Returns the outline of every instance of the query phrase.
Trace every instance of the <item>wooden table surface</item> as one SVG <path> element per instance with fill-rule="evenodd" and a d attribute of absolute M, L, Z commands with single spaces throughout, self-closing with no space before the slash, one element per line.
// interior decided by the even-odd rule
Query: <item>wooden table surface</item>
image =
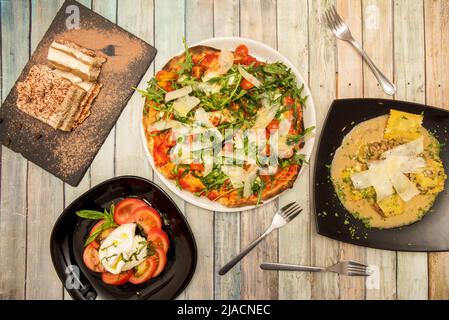
<path fill-rule="evenodd" d="M 316 106 L 318 125 L 318 134 L 330 103 L 336 98 L 361 97 L 385 97 L 367 66 L 348 44 L 336 41 L 321 19 L 324 9 L 334 3 L 356 38 L 362 41 L 365 49 L 382 71 L 396 83 L 398 90 L 394 98 L 449 108 L 449 0 L 209 0 L 84 0 L 80 2 L 155 46 L 159 53 L 143 80 L 148 80 L 171 56 L 182 49 L 181 37 L 186 36 L 189 43 L 216 36 L 240 36 L 255 39 L 275 48 L 295 64 L 309 84 Z M 362 248 L 334 241 L 317 235 L 309 207 L 309 193 L 310 169 L 301 175 L 299 187 L 260 209 L 237 213 L 209 212 L 184 202 L 173 195 L 192 227 L 198 246 L 198 266 L 192 282 L 181 295 L 182 299 L 449 299 L 449 253 L 405 253 Z M 142 98 L 135 93 L 78 188 L 71 187 L 5 147 L 1 148 L 0 241 L 0 299 L 70 299 L 54 271 L 50 257 L 49 240 L 53 224 L 64 208 L 83 192 L 110 177 L 127 174 L 137 175 L 158 181 L 145 158 L 139 131 L 139 114 L 142 108 Z M 62 3 L 62 0 L 1 0 L 1 86 L 4 99 Z M 364 279 L 341 277 L 332 274 L 280 273 L 259 270 L 259 262 L 264 261 L 318 265 L 329 265 L 341 259 L 355 259 L 379 266 L 381 270 L 380 289 L 366 289 Z M 217 276 L 217 269 L 268 226 L 276 208 L 293 199 L 299 201 L 305 209 L 301 216 L 286 227 L 273 234 L 226 276 Z"/>

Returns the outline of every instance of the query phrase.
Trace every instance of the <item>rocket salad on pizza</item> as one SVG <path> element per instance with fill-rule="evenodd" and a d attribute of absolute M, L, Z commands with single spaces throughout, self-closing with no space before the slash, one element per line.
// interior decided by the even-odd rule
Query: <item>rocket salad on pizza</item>
<path fill-rule="evenodd" d="M 146 90 L 137 90 L 146 98 L 143 113 L 143 124 L 148 147 L 153 158 L 155 167 L 166 177 L 174 181 L 179 188 L 220 203 L 228 207 L 239 207 L 258 204 L 277 195 L 286 189 L 291 188 L 306 160 L 301 152 L 306 135 L 314 129 L 303 127 L 303 108 L 307 97 L 302 94 L 303 87 L 299 87 L 295 76 L 289 68 L 281 62 L 269 63 L 258 60 L 249 53 L 246 45 L 239 45 L 233 52 L 200 45 L 188 48 L 184 40 L 185 52 L 171 59 L 148 83 Z"/>

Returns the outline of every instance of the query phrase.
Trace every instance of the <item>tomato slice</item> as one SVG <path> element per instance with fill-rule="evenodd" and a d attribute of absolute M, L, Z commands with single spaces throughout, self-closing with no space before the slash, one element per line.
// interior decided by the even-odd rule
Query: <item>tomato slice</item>
<path fill-rule="evenodd" d="M 148 233 L 151 228 L 155 228 L 155 227 L 160 229 L 162 226 L 162 222 L 159 214 L 154 208 L 147 206 L 146 207 L 142 207 L 136 208 L 133 212 L 134 217 L 134 221 L 141 227 L 146 235 L 148 235 Z"/>
<path fill-rule="evenodd" d="M 195 171 L 204 171 L 205 167 L 204 169 L 204 164 L 200 163 L 191 163 L 190 166 L 190 170 Z"/>
<path fill-rule="evenodd" d="M 102 279 L 104 283 L 115 286 L 119 286 L 125 284 L 129 280 L 132 275 L 132 271 L 128 270 L 119 274 L 114 274 L 107 272 L 102 273 Z"/>
<path fill-rule="evenodd" d="M 129 282 L 133 284 L 140 284 L 145 282 L 152 278 L 158 266 L 158 262 L 157 257 L 154 255 L 148 258 L 136 267 L 134 272 L 130 278 L 129 277 Z"/>
<path fill-rule="evenodd" d="M 105 221 L 106 220 L 100 220 L 93 226 L 89 234 L 89 238 Z M 98 249 L 100 247 L 100 243 L 97 239 L 89 243 L 96 249 Z"/>
<path fill-rule="evenodd" d="M 237 46 L 235 50 L 235 53 L 238 54 L 244 55 L 248 55 L 249 51 L 248 52 L 248 47 L 246 45 L 242 44 L 241 44 Z"/>
<path fill-rule="evenodd" d="M 105 272 L 105 269 L 101 263 L 99 259 L 98 249 L 94 247 L 91 242 L 84 250 L 83 255 L 83 260 L 86 266 L 92 271 L 102 273 L 100 272 Z"/>
<path fill-rule="evenodd" d="M 162 248 L 166 254 L 169 248 L 169 239 L 167 235 L 162 229 L 158 228 L 151 228 L 149 231 L 147 239 L 149 241 L 151 241 L 153 247 L 156 248 Z"/>
<path fill-rule="evenodd" d="M 279 129 L 279 122 L 280 124 L 279 120 L 275 119 L 273 119 L 269 124 L 266 129 L 267 129 L 269 133 L 271 130 L 275 130 Z"/>
<path fill-rule="evenodd" d="M 101 243 L 101 241 L 107 237 L 115 228 L 110 228 L 103 230 L 97 237 L 93 242 L 92 240 L 91 244 L 97 249 L 100 247 Z M 93 226 L 89 234 L 89 238 L 99 227 L 100 229 L 101 225 L 106 221 L 104 220 L 100 220 Z"/>
<path fill-rule="evenodd" d="M 252 83 L 245 79 L 241 79 L 243 80 L 240 83 L 240 87 L 245 90 L 248 90 L 254 87 L 254 85 Z"/>
<path fill-rule="evenodd" d="M 294 104 L 295 100 L 290 96 L 286 96 L 283 98 L 283 102 L 285 106 L 289 106 Z"/>
<path fill-rule="evenodd" d="M 140 199 L 136 198 L 126 198 L 119 202 L 116 206 L 114 212 L 114 221 L 119 225 L 135 222 L 133 212 L 136 208 L 143 207 L 149 207 L 147 203 Z"/>
<path fill-rule="evenodd" d="M 158 263 L 157 268 L 152 277 L 154 278 L 155 277 L 159 275 L 165 268 L 167 261 L 167 259 L 166 254 L 162 248 L 155 248 L 155 255 L 154 255 Z"/>

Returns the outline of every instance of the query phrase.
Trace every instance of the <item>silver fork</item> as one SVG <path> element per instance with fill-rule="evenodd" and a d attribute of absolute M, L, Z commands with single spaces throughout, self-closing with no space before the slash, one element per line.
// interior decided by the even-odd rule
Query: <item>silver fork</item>
<path fill-rule="evenodd" d="M 245 249 L 240 253 L 232 259 L 224 266 L 219 270 L 219 275 L 223 275 L 227 273 L 231 269 L 245 256 L 257 245 L 267 236 L 274 230 L 278 229 L 284 226 L 294 219 L 298 214 L 302 212 L 302 208 L 295 202 L 291 202 L 280 209 L 276 213 L 273 219 L 270 227 L 258 238 L 254 241 Z"/>
<path fill-rule="evenodd" d="M 268 270 L 298 271 L 315 272 L 332 272 L 337 273 L 341 275 L 352 276 L 369 276 L 371 273 L 367 265 L 357 262 L 349 260 L 345 260 L 347 261 L 342 261 L 332 266 L 328 267 L 316 267 L 295 265 L 275 263 L 263 263 L 260 265 L 261 269 Z"/>
<path fill-rule="evenodd" d="M 385 93 L 389 95 L 394 95 L 396 92 L 396 87 L 377 67 L 369 57 L 362 47 L 353 37 L 347 25 L 343 21 L 337 12 L 333 4 L 324 14 L 329 27 L 338 39 L 346 41 L 350 43 L 363 57 L 382 87 Z"/>

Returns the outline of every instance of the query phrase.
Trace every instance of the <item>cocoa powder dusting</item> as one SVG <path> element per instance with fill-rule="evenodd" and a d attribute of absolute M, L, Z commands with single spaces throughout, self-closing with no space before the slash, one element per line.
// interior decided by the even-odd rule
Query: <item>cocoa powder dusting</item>
<path fill-rule="evenodd" d="M 58 131 L 40 121 L 33 118 L 18 109 L 16 104 L 17 98 L 17 89 L 13 88 L 1 108 L 0 117 L 4 121 L 0 127 L 0 139 L 12 149 L 23 154 L 28 159 L 72 185 L 77 185 L 94 158 L 119 116 L 133 92 L 132 87 L 137 85 L 149 67 L 156 51 L 145 42 L 128 33 L 119 27 L 93 13 L 89 10 L 81 7 L 81 29 L 68 30 L 65 25 L 66 17 L 63 7 L 59 12 L 52 26 L 39 44 L 18 80 L 23 81 L 32 66 L 38 64 L 47 64 L 47 54 L 51 43 L 56 40 L 66 40 L 93 51 L 108 59 L 102 66 L 100 75 L 98 80 L 103 86 L 99 94 L 93 102 L 91 109 L 91 115 L 80 125 L 70 133 Z M 110 154 L 111 162 L 114 155 Z"/>

